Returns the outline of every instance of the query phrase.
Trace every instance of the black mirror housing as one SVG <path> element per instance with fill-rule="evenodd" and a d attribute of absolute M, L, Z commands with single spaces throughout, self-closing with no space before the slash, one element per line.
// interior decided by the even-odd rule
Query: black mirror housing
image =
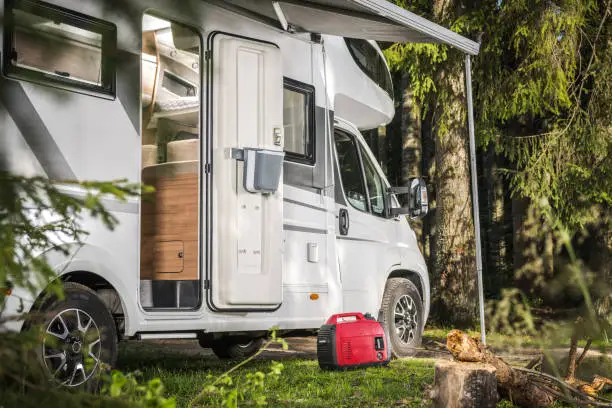
<path fill-rule="evenodd" d="M 410 219 L 422 219 L 428 212 L 428 195 L 425 181 L 421 178 L 411 178 L 408 187 L 392 187 L 387 190 L 388 196 L 388 217 L 393 218 L 402 215 L 409 215 Z M 409 194 L 408 205 L 400 208 L 391 208 L 392 195 Z"/>
<path fill-rule="evenodd" d="M 425 181 L 421 178 L 412 178 L 410 184 L 410 189 L 411 189 L 409 202 L 410 214 L 410 219 L 420 219 L 427 215 L 429 206 L 428 205 L 428 194 L 426 185 Z"/>

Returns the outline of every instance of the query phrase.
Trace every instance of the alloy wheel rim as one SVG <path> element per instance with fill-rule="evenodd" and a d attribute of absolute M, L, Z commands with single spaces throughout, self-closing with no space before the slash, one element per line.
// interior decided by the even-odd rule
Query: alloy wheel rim
<path fill-rule="evenodd" d="M 241 348 L 245 349 L 252 345 L 252 344 L 254 340 L 251 340 L 246 343 L 238 343 L 237 346 Z"/>
<path fill-rule="evenodd" d="M 100 364 L 101 344 L 101 338 L 99 329 L 93 318 L 86 312 L 80 309 L 72 308 L 57 313 L 50 321 L 46 328 L 42 345 L 42 354 L 45 367 L 51 378 L 62 386 L 76 387 L 88 381 L 96 371 Z"/>
<path fill-rule="evenodd" d="M 394 308 L 394 325 L 395 331 L 400 341 L 404 344 L 409 345 L 414 343 L 416 338 L 419 323 L 418 318 L 418 313 L 416 304 L 411 296 L 407 295 L 402 295 L 396 302 Z"/>

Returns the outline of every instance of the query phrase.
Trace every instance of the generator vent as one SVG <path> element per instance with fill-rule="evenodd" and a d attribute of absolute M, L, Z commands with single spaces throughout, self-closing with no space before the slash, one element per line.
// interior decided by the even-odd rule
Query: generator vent
<path fill-rule="evenodd" d="M 346 360 L 352 360 L 352 351 L 351 342 L 344 342 L 342 346 L 342 348 L 343 358 Z"/>

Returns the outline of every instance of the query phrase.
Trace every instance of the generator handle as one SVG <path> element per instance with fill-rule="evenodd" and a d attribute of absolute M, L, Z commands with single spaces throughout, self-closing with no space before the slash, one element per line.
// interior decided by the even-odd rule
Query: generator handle
<path fill-rule="evenodd" d="M 338 319 L 348 317 L 356 317 L 357 320 L 366 320 L 365 316 L 362 313 L 358 312 L 349 312 L 351 313 L 347 313 L 335 314 L 330 317 L 326 323 L 327 324 L 336 324 L 338 320 Z"/>

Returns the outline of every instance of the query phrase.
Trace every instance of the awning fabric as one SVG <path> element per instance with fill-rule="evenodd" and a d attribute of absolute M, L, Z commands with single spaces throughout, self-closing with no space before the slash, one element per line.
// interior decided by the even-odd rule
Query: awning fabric
<path fill-rule="evenodd" d="M 293 30 L 353 38 L 391 42 L 444 43 L 472 56 L 479 53 L 479 44 L 454 32 L 393 4 L 386 0 L 314 0 L 304 1 L 290 0 L 274 2 L 270 0 L 225 0 L 218 3 L 224 3 L 237 10 L 243 10 L 251 14 L 279 23 L 279 9 Z"/>

